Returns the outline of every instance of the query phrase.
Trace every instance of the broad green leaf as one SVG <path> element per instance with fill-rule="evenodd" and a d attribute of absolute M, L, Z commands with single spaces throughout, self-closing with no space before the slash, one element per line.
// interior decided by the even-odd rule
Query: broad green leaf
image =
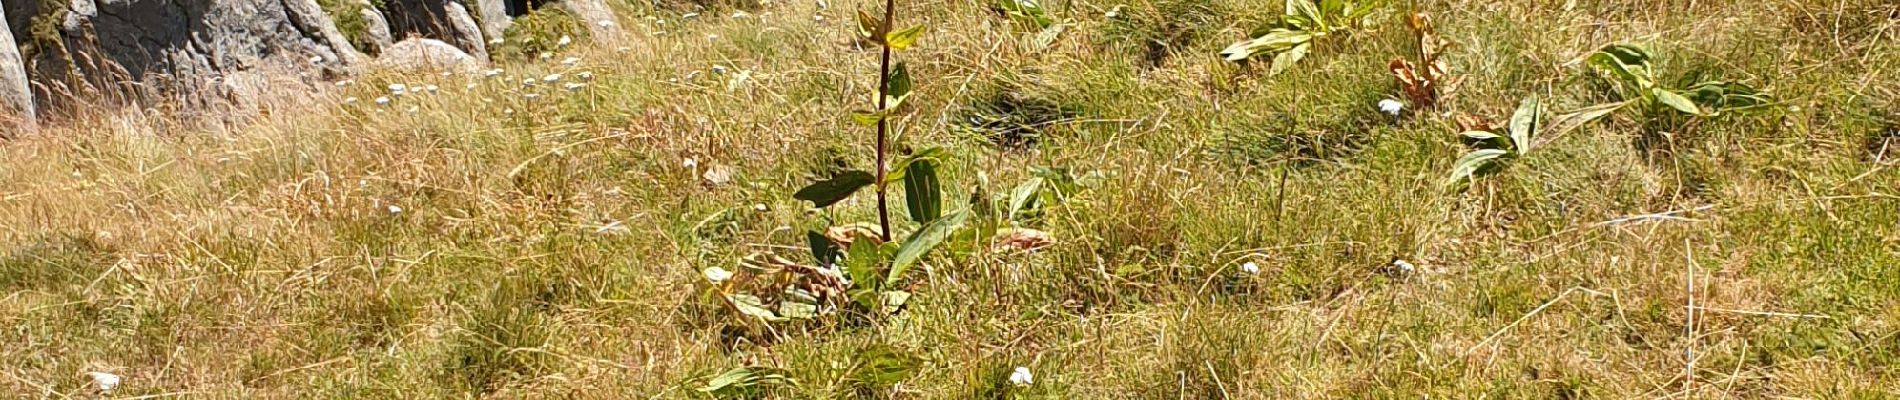
<path fill-rule="evenodd" d="M 875 177 L 868 172 L 857 170 L 849 170 L 838 174 L 830 179 L 814 183 L 801 189 L 794 194 L 795 199 L 814 202 L 814 208 L 824 208 L 843 200 L 865 186 L 874 183 Z"/>
<path fill-rule="evenodd" d="M 1559 115 L 1553 118 L 1552 127 L 1546 135 L 1553 139 L 1570 131 L 1578 128 L 1588 123 L 1602 118 L 1631 103 L 1630 101 L 1623 101 L 1592 106 Z"/>
<path fill-rule="evenodd" d="M 1467 153 L 1456 162 L 1446 183 L 1451 186 L 1471 179 L 1480 172 L 1488 169 L 1494 162 L 1509 153 L 1500 149 L 1480 149 Z"/>
<path fill-rule="evenodd" d="M 1275 29 L 1259 37 L 1234 43 L 1220 53 L 1225 60 L 1232 61 L 1241 61 L 1262 54 L 1276 54 L 1293 48 L 1311 41 L 1314 36 L 1312 32 L 1297 30 Z"/>
<path fill-rule="evenodd" d="M 1723 112 L 1744 111 L 1770 105 L 1774 102 L 1771 97 L 1758 91 L 1752 87 L 1742 83 L 1723 81 L 1700 82 L 1688 90 L 1686 96 L 1692 100 L 1710 114 L 1719 114 Z"/>
<path fill-rule="evenodd" d="M 1310 43 L 1302 43 L 1274 56 L 1268 75 L 1277 75 L 1283 72 L 1304 58 L 1310 47 Z"/>
<path fill-rule="evenodd" d="M 812 304 L 789 301 L 781 301 L 779 305 L 778 314 L 788 319 L 809 320 L 817 316 L 818 307 Z"/>
<path fill-rule="evenodd" d="M 1461 133 L 1461 135 L 1469 139 L 1477 141 L 1489 141 L 1502 138 L 1503 137 L 1492 132 L 1482 131 L 1469 131 Z"/>
<path fill-rule="evenodd" d="M 1657 101 L 1672 108 L 1685 113 L 1693 115 L 1705 115 L 1702 111 L 1693 101 L 1674 91 L 1662 88 L 1654 88 L 1653 91 Z"/>
<path fill-rule="evenodd" d="M 888 110 L 875 112 L 863 111 L 853 111 L 851 115 L 853 122 L 865 126 L 875 126 L 890 115 Z"/>
<path fill-rule="evenodd" d="M 861 9 L 857 11 L 858 32 L 861 37 L 881 43 L 885 38 L 884 33 L 886 29 L 882 20 Z"/>
<path fill-rule="evenodd" d="M 819 265 L 830 265 L 837 261 L 839 254 L 839 249 L 836 243 L 835 243 L 818 231 L 808 230 L 806 236 L 808 242 L 808 246 L 812 255 Z"/>
<path fill-rule="evenodd" d="M 745 315 L 756 317 L 763 320 L 773 322 L 783 321 L 786 319 L 779 316 L 765 306 L 762 299 L 748 294 L 727 294 L 728 302 L 733 305 L 736 310 Z"/>
<path fill-rule="evenodd" d="M 1654 85 L 1648 74 L 1648 70 L 1643 67 L 1627 64 L 1614 55 L 1604 52 L 1594 53 L 1586 59 L 1586 64 L 1602 70 L 1607 71 L 1626 87 L 1632 90 L 1641 91 Z"/>
<path fill-rule="evenodd" d="M 1013 219 L 1020 213 L 1034 207 L 1037 193 L 1042 189 L 1045 179 L 1040 177 L 1036 177 L 1024 182 L 1012 190 L 1004 217 Z"/>
<path fill-rule="evenodd" d="M 892 261 L 891 268 L 884 282 L 884 287 L 892 287 L 899 283 L 905 272 L 931 250 L 939 245 L 961 227 L 970 213 L 966 210 L 950 214 L 937 219 L 931 222 L 912 234 L 899 248 Z"/>
<path fill-rule="evenodd" d="M 881 282 L 882 276 L 878 268 L 881 263 L 882 255 L 879 251 L 877 245 L 868 240 L 858 240 L 853 242 L 847 250 L 844 265 L 845 274 L 858 286 L 873 287 Z"/>
<path fill-rule="evenodd" d="M 891 32 L 886 35 L 885 43 L 894 49 L 899 50 L 905 50 L 914 44 L 927 30 L 927 25 L 919 24 L 904 29 Z"/>
<path fill-rule="evenodd" d="M 915 375 L 923 365 L 923 359 L 910 355 L 895 347 L 886 345 L 874 345 L 858 352 L 854 378 L 873 387 L 883 388 L 900 383 Z"/>
<path fill-rule="evenodd" d="M 796 380 L 786 377 L 785 371 L 776 368 L 753 366 L 737 367 L 725 371 L 709 380 L 707 384 L 697 390 L 717 396 L 730 396 L 744 394 L 759 387 L 776 386 L 797 386 Z"/>
<path fill-rule="evenodd" d="M 1468 131 L 1461 133 L 1467 144 L 1480 148 L 1502 149 L 1508 146 L 1507 140 L 1505 137 L 1492 132 L 1482 131 Z"/>
<path fill-rule="evenodd" d="M 913 221 L 921 223 L 927 223 L 941 216 L 941 188 L 935 169 L 935 160 L 926 158 L 913 161 L 905 165 L 906 174 L 904 181 L 907 209 Z"/>
<path fill-rule="evenodd" d="M 1316 22 L 1323 22 L 1323 17 L 1319 7 L 1310 0 L 1287 0 L 1285 3 L 1285 10 L 1284 15 L 1301 17 Z"/>
<path fill-rule="evenodd" d="M 1526 153 L 1537 130 L 1541 127 L 1543 110 L 1543 106 L 1536 96 L 1523 99 L 1510 120 L 1508 128 L 1514 151 L 1520 154 Z"/>
<path fill-rule="evenodd" d="M 900 106 L 905 99 L 911 94 L 913 82 L 905 62 L 898 62 L 893 68 L 891 77 L 889 79 L 885 88 L 885 93 L 891 100 L 886 107 L 886 110 L 894 109 Z"/>

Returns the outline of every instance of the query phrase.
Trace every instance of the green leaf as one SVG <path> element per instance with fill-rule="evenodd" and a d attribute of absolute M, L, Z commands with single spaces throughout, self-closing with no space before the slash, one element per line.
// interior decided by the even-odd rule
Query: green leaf
<path fill-rule="evenodd" d="M 839 249 L 836 243 L 832 241 L 821 233 L 814 230 L 808 230 L 806 237 L 808 242 L 808 246 L 812 255 L 819 265 L 830 265 L 837 261 L 839 254 Z"/>
<path fill-rule="evenodd" d="M 867 39 L 882 43 L 885 38 L 884 33 L 886 29 L 882 20 L 861 9 L 857 11 L 858 32 L 861 37 Z"/>
<path fill-rule="evenodd" d="M 1323 16 L 1319 8 L 1310 0 L 1286 0 L 1284 15 L 1301 17 L 1322 25 L 1323 27 Z"/>
<path fill-rule="evenodd" d="M 884 287 L 893 287 L 899 282 L 905 272 L 931 250 L 939 245 L 963 225 L 969 213 L 965 210 L 950 214 L 930 222 L 909 237 L 899 248 L 893 259 L 890 270 L 884 282 Z"/>
<path fill-rule="evenodd" d="M 1554 137 L 1559 136 L 1586 124 L 1602 118 L 1631 103 L 1630 101 L 1617 102 L 1601 104 L 1558 115 L 1551 124 L 1553 127 L 1547 135 Z"/>
<path fill-rule="evenodd" d="M 906 63 L 902 62 L 898 62 L 893 68 L 892 75 L 887 82 L 885 89 L 885 95 L 891 98 L 892 101 L 886 106 L 886 110 L 894 109 L 898 107 L 911 93 L 913 85 L 912 79 L 908 71 Z"/>
<path fill-rule="evenodd" d="M 851 115 L 853 122 L 865 126 L 874 126 L 889 116 L 888 108 L 887 110 L 874 112 L 864 111 L 853 111 Z"/>
<path fill-rule="evenodd" d="M 814 183 L 801 189 L 794 194 L 795 199 L 814 202 L 814 208 L 825 208 L 847 198 L 856 191 L 874 182 L 875 178 L 872 174 L 859 170 L 847 170 L 827 180 Z"/>
<path fill-rule="evenodd" d="M 808 320 L 817 316 L 818 307 L 816 305 L 790 301 L 781 301 L 779 305 L 779 314 L 788 319 L 799 320 Z"/>
<path fill-rule="evenodd" d="M 848 277 L 857 285 L 873 288 L 880 283 L 881 274 L 878 269 L 882 256 L 877 245 L 868 240 L 857 240 L 852 243 L 847 250 L 844 265 L 844 269 Z"/>
<path fill-rule="evenodd" d="M 766 308 L 761 298 L 747 294 L 728 294 L 727 298 L 729 302 L 738 311 L 742 314 L 758 318 L 765 321 L 774 322 L 784 321 L 786 319 L 779 316 L 770 309 Z"/>
<path fill-rule="evenodd" d="M 906 173 L 904 180 L 904 186 L 906 194 L 906 205 L 912 220 L 921 223 L 927 223 L 941 217 L 941 188 L 935 169 L 935 159 L 919 159 L 910 163 L 905 167 Z"/>
<path fill-rule="evenodd" d="M 1674 91 L 1662 88 L 1654 88 L 1653 91 L 1656 98 L 1659 102 L 1672 108 L 1685 113 L 1698 116 L 1705 115 L 1702 111 L 1693 101 Z"/>
<path fill-rule="evenodd" d="M 697 390 L 720 397 L 740 395 L 748 393 L 758 387 L 777 386 L 797 386 L 797 381 L 787 377 L 784 370 L 768 367 L 749 366 L 732 368 L 710 379 L 707 384 Z"/>
<path fill-rule="evenodd" d="M 1543 106 L 1536 96 L 1523 99 L 1510 120 L 1508 128 L 1514 151 L 1520 154 L 1527 152 L 1530 148 L 1532 139 L 1542 122 Z"/>
<path fill-rule="evenodd" d="M 1509 153 L 1505 150 L 1499 149 L 1480 149 L 1467 153 L 1456 162 L 1446 183 L 1451 186 L 1471 179 L 1478 174 L 1489 169 L 1495 161 Z"/>
<path fill-rule="evenodd" d="M 1626 87 L 1632 90 L 1642 91 L 1653 86 L 1653 80 L 1649 75 L 1647 53 L 1633 53 L 1629 50 L 1612 45 L 1586 58 L 1586 63 L 1598 69 L 1610 72 L 1615 77 Z M 1640 58 L 1631 54 L 1641 54 Z"/>
<path fill-rule="evenodd" d="M 1034 207 L 1034 203 L 1037 198 L 1036 195 L 1042 188 L 1046 179 L 1040 177 L 1036 177 L 1024 182 L 1012 190 L 1009 199 L 1004 217 L 1013 219 L 1021 212 Z"/>
<path fill-rule="evenodd" d="M 914 44 L 927 30 L 927 25 L 919 24 L 900 30 L 888 33 L 885 37 L 885 42 L 892 48 L 896 50 L 905 50 Z"/>
<path fill-rule="evenodd" d="M 940 147 L 930 147 L 915 151 L 900 157 L 892 164 L 892 169 L 886 172 L 884 183 L 889 184 L 895 184 L 905 179 L 909 165 L 914 162 L 929 159 L 933 160 L 942 158 L 944 153 L 944 149 Z"/>
<path fill-rule="evenodd" d="M 1229 61 L 1242 61 L 1261 54 L 1276 54 L 1293 48 L 1311 41 L 1315 35 L 1309 31 L 1281 29 L 1274 29 L 1263 35 L 1255 38 L 1234 43 L 1220 53 L 1223 58 Z"/>
<path fill-rule="evenodd" d="M 1507 140 L 1505 137 L 1492 132 L 1482 131 L 1468 131 L 1461 134 L 1467 144 L 1479 148 L 1502 149 L 1508 146 Z"/>
<path fill-rule="evenodd" d="M 1277 75 L 1283 72 L 1304 58 L 1310 47 L 1310 43 L 1301 43 L 1279 54 L 1275 55 L 1269 70 L 1269 75 Z"/>
<path fill-rule="evenodd" d="M 874 345 L 858 352 L 854 379 L 873 387 L 882 388 L 900 383 L 914 376 L 923 367 L 923 359 L 910 355 L 895 347 L 887 345 Z"/>
<path fill-rule="evenodd" d="M 1744 111 L 1768 106 L 1773 103 L 1772 97 L 1759 92 L 1754 88 L 1742 83 L 1723 81 L 1712 81 L 1699 83 L 1691 87 L 1685 95 L 1699 105 L 1711 115 L 1719 114 L 1725 112 Z"/>

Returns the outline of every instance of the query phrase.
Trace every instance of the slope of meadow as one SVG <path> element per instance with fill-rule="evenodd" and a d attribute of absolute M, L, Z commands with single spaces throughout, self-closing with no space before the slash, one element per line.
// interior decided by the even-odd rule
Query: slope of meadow
<path fill-rule="evenodd" d="M 899 20 L 932 25 L 916 47 L 898 54 L 918 81 L 898 129 L 900 144 L 943 147 L 946 198 L 1006 190 L 1046 167 L 1087 177 L 1076 192 L 1021 223 L 1052 235 L 1053 245 L 1029 253 L 956 242 L 929 256 L 905 280 L 914 295 L 900 314 L 759 325 L 724 308 L 700 272 L 760 252 L 807 259 L 805 229 L 876 218 L 867 194 L 817 213 L 792 192 L 841 167 L 870 168 L 872 133 L 849 115 L 870 105 L 878 54 L 854 40 L 853 9 L 880 10 L 880 3 L 787 1 L 692 8 L 624 4 L 627 43 L 553 46 L 551 57 L 505 62 L 496 77 L 367 73 L 308 109 L 277 110 L 242 128 L 196 130 L 158 118 L 105 115 L 0 144 L 0 384 L 0 390 L 23 398 L 95 397 L 85 371 L 124 376 L 114 398 L 705 398 L 708 379 L 740 365 L 784 375 L 751 388 L 765 398 L 1900 398 L 1900 137 L 1900 6 L 1884 1 L 1714 0 L 1422 1 L 1451 47 L 1444 57 L 1464 82 L 1436 112 L 1386 116 L 1374 104 L 1400 95 L 1385 65 L 1416 50 L 1396 5 L 1364 29 L 1328 38 L 1282 75 L 1242 70 L 1215 53 L 1282 13 L 1279 0 L 1071 0 L 1047 4 L 1060 29 L 1048 31 L 998 15 L 986 1 L 899 0 Z M 1610 83 L 1575 60 L 1613 42 L 1643 43 L 1658 53 L 1657 74 L 1668 81 L 1720 78 L 1748 83 L 1776 96 L 1767 109 L 1667 125 L 1625 112 L 1558 137 L 1460 191 L 1443 185 L 1463 146 L 1449 112 L 1502 120 L 1527 95 L 1568 111 L 1616 98 Z M 1033 373 L 1033 384 L 1009 383 L 1018 366 Z"/>

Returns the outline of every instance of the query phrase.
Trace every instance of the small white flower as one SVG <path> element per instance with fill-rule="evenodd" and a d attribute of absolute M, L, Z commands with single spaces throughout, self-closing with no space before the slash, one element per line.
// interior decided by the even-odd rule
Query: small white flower
<path fill-rule="evenodd" d="M 397 205 L 391 204 L 386 207 L 386 210 L 391 214 L 399 214 L 403 212 L 403 209 Z"/>
<path fill-rule="evenodd" d="M 344 80 L 338 81 L 334 83 L 338 87 L 346 87 L 351 85 L 354 83 L 353 80 L 349 80 Z"/>
<path fill-rule="evenodd" d="M 537 81 L 536 80 L 531 78 L 526 78 L 528 79 L 525 79 L 521 82 L 523 86 L 531 86 L 535 85 Z"/>
<path fill-rule="evenodd" d="M 707 36 L 707 40 L 710 41 L 715 41 L 720 37 L 716 34 L 708 34 Z"/>
<path fill-rule="evenodd" d="M 571 82 L 563 84 L 563 89 L 570 91 L 577 91 L 587 85 L 580 83 Z"/>
<path fill-rule="evenodd" d="M 423 89 L 427 92 L 430 93 L 434 93 L 438 92 L 439 88 L 437 85 L 428 85 Z"/>
<path fill-rule="evenodd" d="M 824 22 L 826 18 L 822 15 L 814 14 L 813 17 L 813 21 L 816 22 Z"/>
<path fill-rule="evenodd" d="M 666 21 L 663 19 L 656 19 L 655 22 L 656 25 L 665 25 Z"/>
<path fill-rule="evenodd" d="M 543 81 L 551 83 L 561 80 L 562 75 L 558 73 L 550 74 L 542 78 Z"/>
<path fill-rule="evenodd" d="M 1009 376 L 1009 381 L 1012 385 L 1019 386 L 1028 386 L 1033 384 L 1034 379 L 1032 374 L 1028 368 L 1024 367 L 1016 367 Z"/>
<path fill-rule="evenodd" d="M 314 56 L 309 59 L 311 64 L 320 64 L 324 61 L 323 57 L 319 56 Z"/>
<path fill-rule="evenodd" d="M 571 66 L 578 64 L 581 60 L 581 59 L 577 57 L 567 57 L 561 61 L 561 64 Z"/>
<path fill-rule="evenodd" d="M 392 100 L 388 97 L 379 97 L 374 99 L 375 103 L 380 106 L 384 106 L 388 105 Z"/>
<path fill-rule="evenodd" d="M 622 46 L 617 48 L 616 51 L 620 53 L 626 53 L 631 51 L 631 47 Z"/>
<path fill-rule="evenodd" d="M 594 78 L 594 74 L 590 71 L 584 71 L 576 74 L 577 78 L 583 81 L 590 81 Z"/>
<path fill-rule="evenodd" d="M 552 58 L 553 54 L 550 52 L 542 52 L 537 56 L 541 60 L 548 60 Z"/>
<path fill-rule="evenodd" d="M 595 23 L 599 26 L 603 28 L 609 28 L 615 25 L 614 22 L 606 20 L 602 20 Z"/>
<path fill-rule="evenodd" d="M 1384 99 L 1379 101 L 1377 105 L 1380 110 L 1395 117 L 1398 117 L 1402 111 L 1403 107 L 1402 103 L 1393 99 Z"/>
<path fill-rule="evenodd" d="M 1250 261 L 1244 263 L 1241 267 L 1242 271 L 1248 274 L 1258 274 L 1260 271 L 1259 265 L 1257 263 Z"/>
<path fill-rule="evenodd" d="M 504 38 L 498 37 L 488 41 L 487 43 L 492 46 L 498 46 L 504 43 Z"/>
<path fill-rule="evenodd" d="M 753 208 L 757 211 L 763 212 L 768 210 L 768 206 L 762 203 L 758 203 L 753 206 Z"/>
<path fill-rule="evenodd" d="M 523 95 L 524 99 L 531 100 L 537 99 L 541 95 L 537 93 L 528 93 Z"/>
<path fill-rule="evenodd" d="M 681 16 L 682 19 L 690 19 L 698 16 L 700 14 L 696 12 L 690 12 L 682 15 Z"/>
<path fill-rule="evenodd" d="M 724 74 L 727 72 L 727 68 L 722 65 L 714 65 L 711 67 L 711 71 L 716 74 Z"/>
<path fill-rule="evenodd" d="M 715 284 L 723 282 L 730 279 L 735 274 L 718 266 L 712 266 L 703 270 L 702 273 L 708 280 Z"/>
<path fill-rule="evenodd" d="M 465 89 L 473 89 L 475 88 L 479 85 L 475 83 L 470 82 L 472 83 L 469 83 L 465 84 Z"/>
<path fill-rule="evenodd" d="M 359 98 L 353 97 L 346 97 L 343 101 L 344 104 L 353 104 L 357 102 Z"/>
<path fill-rule="evenodd" d="M 501 74 L 505 71 L 499 68 L 495 68 L 484 71 L 483 75 L 486 77 L 494 77 Z"/>
<path fill-rule="evenodd" d="M 99 388 L 100 391 L 107 392 L 111 391 L 121 384 L 122 378 L 117 375 L 109 373 L 108 372 L 87 372 L 86 375 L 90 377 L 95 385 Z"/>
<path fill-rule="evenodd" d="M 743 19 L 749 17 L 749 14 L 743 11 L 735 11 L 731 16 L 731 18 L 736 19 Z"/>
<path fill-rule="evenodd" d="M 395 96 L 400 96 L 404 95 L 407 91 L 407 86 L 403 84 L 398 83 L 396 84 L 391 84 L 387 87 L 390 93 Z"/>
<path fill-rule="evenodd" d="M 1413 264 L 1401 259 L 1395 259 L 1392 264 L 1393 268 L 1397 271 L 1404 274 L 1409 274 L 1416 272 L 1416 268 Z"/>
<path fill-rule="evenodd" d="M 562 35 L 557 41 L 557 46 L 565 47 L 572 43 L 572 38 L 566 35 Z"/>
<path fill-rule="evenodd" d="M 691 158 L 685 158 L 682 162 L 682 167 L 690 169 L 695 167 L 698 165 L 695 159 Z"/>
<path fill-rule="evenodd" d="M 1121 12 L 1125 6 L 1121 5 L 1117 5 L 1112 8 L 1104 14 L 1104 17 L 1108 19 L 1113 19 L 1119 17 Z"/>

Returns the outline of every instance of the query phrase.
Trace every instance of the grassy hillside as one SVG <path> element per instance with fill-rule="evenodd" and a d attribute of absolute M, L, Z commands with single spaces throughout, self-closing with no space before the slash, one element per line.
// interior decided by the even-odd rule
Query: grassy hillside
<path fill-rule="evenodd" d="M 0 391 L 23 398 L 98 397 L 86 371 L 123 376 L 111 398 L 706 398 L 710 380 L 735 369 L 783 376 L 745 388 L 760 398 L 1739 398 L 1900 398 L 1900 110 L 1900 6 L 1884 0 L 1715 0 L 1421 1 L 1450 46 L 1443 57 L 1464 82 L 1431 112 L 1412 104 L 1396 119 L 1375 104 L 1403 97 L 1386 63 L 1418 51 L 1401 3 L 1374 13 L 1363 27 L 1318 39 L 1303 60 L 1275 76 L 1259 61 L 1244 69 L 1216 54 L 1283 14 L 1280 0 L 1070 0 L 1046 4 L 1054 29 L 1000 15 L 987 1 L 899 1 L 899 25 L 928 22 L 931 31 L 902 53 L 918 88 L 893 120 L 900 145 L 946 150 L 938 169 L 952 211 L 975 191 L 1005 194 L 1044 168 L 1068 171 L 1078 185 L 1016 223 L 1049 233 L 1054 244 L 1031 252 L 996 248 L 982 236 L 955 236 L 899 280 L 912 297 L 897 314 L 842 312 L 767 324 L 735 312 L 701 271 L 713 266 L 740 272 L 747 256 L 769 253 L 808 265 L 806 230 L 877 219 L 868 191 L 820 212 L 792 193 L 843 168 L 871 169 L 873 130 L 851 120 L 875 98 L 878 52 L 855 39 L 854 10 L 881 11 L 881 3 L 791 1 L 693 11 L 679 4 L 622 16 L 630 41 L 559 48 L 550 58 L 508 62 L 495 77 L 370 73 L 329 94 L 324 108 L 275 112 L 246 127 L 199 131 L 158 118 L 102 116 L 0 146 L 0 344 Z M 1457 114 L 1503 123 L 1524 97 L 1540 97 L 1553 115 L 1623 98 L 1615 83 L 1579 59 L 1619 41 L 1653 49 L 1658 83 L 1732 79 L 1773 95 L 1772 106 L 1709 118 L 1627 111 L 1557 136 L 1462 187 L 1445 183 L 1462 152 Z M 895 184 L 892 223 L 900 233 L 916 230 Z M 1034 374 L 1029 384 L 1010 383 L 1018 366 Z"/>

